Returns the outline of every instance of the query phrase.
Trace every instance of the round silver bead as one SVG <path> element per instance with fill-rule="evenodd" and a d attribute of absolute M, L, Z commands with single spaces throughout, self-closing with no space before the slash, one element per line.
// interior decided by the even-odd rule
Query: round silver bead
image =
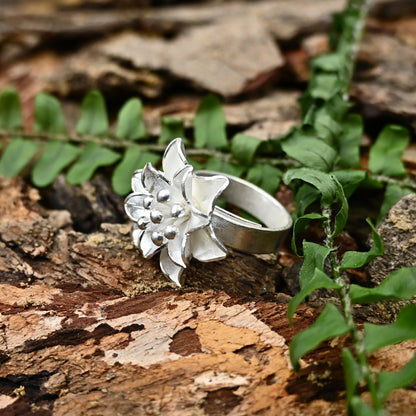
<path fill-rule="evenodd" d="M 164 231 L 164 235 L 167 239 L 172 240 L 176 237 L 177 233 L 177 228 L 174 226 L 167 226 Z"/>
<path fill-rule="evenodd" d="M 172 217 L 178 218 L 178 217 L 182 216 L 185 212 L 185 210 L 183 206 L 179 204 L 174 204 L 171 209 L 171 213 Z"/>
<path fill-rule="evenodd" d="M 153 223 L 158 224 L 163 220 L 163 216 L 161 212 L 157 210 L 152 210 L 150 213 L 150 218 Z"/>
<path fill-rule="evenodd" d="M 163 243 L 163 234 L 157 231 L 153 231 L 151 235 L 151 239 L 154 244 L 158 246 L 161 246 Z"/>
<path fill-rule="evenodd" d="M 163 189 L 158 192 L 156 197 L 158 202 L 162 203 L 168 201 L 170 197 L 170 193 L 168 189 Z"/>
<path fill-rule="evenodd" d="M 145 209 L 149 209 L 153 201 L 153 197 L 149 195 L 150 196 L 146 196 L 143 200 L 143 206 Z"/>
<path fill-rule="evenodd" d="M 143 216 L 138 219 L 137 224 L 139 228 L 139 229 L 143 230 L 146 229 L 147 225 L 149 224 L 149 220 L 148 218 Z"/>

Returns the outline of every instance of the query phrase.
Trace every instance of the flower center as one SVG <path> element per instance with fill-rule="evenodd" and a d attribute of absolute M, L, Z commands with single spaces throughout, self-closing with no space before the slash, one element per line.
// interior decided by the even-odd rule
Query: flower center
<path fill-rule="evenodd" d="M 147 230 L 150 234 L 151 240 L 155 245 L 160 246 L 176 238 L 179 232 L 180 224 L 186 221 L 190 214 L 190 210 L 186 203 L 178 200 L 172 197 L 172 193 L 170 189 L 161 189 L 154 195 L 148 195 L 143 200 L 143 207 L 148 211 L 148 215 L 140 217 L 137 222 L 138 226 L 141 230 Z"/>

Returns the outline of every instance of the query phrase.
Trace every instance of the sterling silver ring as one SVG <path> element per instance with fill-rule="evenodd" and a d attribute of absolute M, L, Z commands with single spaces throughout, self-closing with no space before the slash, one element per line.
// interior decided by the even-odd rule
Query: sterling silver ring
<path fill-rule="evenodd" d="M 210 171 L 194 171 L 192 166 L 187 161 L 182 140 L 178 137 L 167 146 L 162 161 L 163 172 L 157 170 L 148 162 L 144 168 L 136 171 L 132 178 L 132 193 L 125 198 L 125 210 L 132 223 L 132 234 L 134 245 L 139 248 L 144 258 L 149 258 L 160 251 L 160 266 L 163 273 L 181 287 L 183 272 L 193 257 L 202 262 L 221 260 L 227 256 L 226 246 L 248 253 L 266 253 L 275 252 L 292 224 L 291 216 L 276 199 L 255 185 L 231 175 Z M 224 200 L 245 211 L 260 220 L 261 224 L 243 218 L 215 205 L 220 196 Z"/>

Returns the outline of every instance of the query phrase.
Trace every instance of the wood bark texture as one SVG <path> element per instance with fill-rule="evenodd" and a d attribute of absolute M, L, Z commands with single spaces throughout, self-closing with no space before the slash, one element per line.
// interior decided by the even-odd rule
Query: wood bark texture
<path fill-rule="evenodd" d="M 295 328 L 289 326 L 286 317 L 286 295 L 274 293 L 277 279 L 276 265 L 256 257 L 234 253 L 225 261 L 209 264 L 193 264 L 187 273 L 187 289 L 179 290 L 171 286 L 159 271 L 157 259 L 143 260 L 131 244 L 128 224 L 103 224 L 100 232 L 86 233 L 74 231 L 68 210 L 46 210 L 39 202 L 39 193 L 18 179 L 1 181 L 0 216 L 0 329 L 0 415 L 276 415 L 343 415 L 344 399 L 342 372 L 339 362 L 339 349 L 350 341 L 343 338 L 324 345 L 305 359 L 300 374 L 294 374 L 288 360 L 288 344 L 294 333 L 311 324 L 318 313 L 306 305 L 298 310 Z M 408 342 L 375 357 L 376 365 L 382 368 L 401 368 L 416 348 L 416 343 Z M 395 393 L 388 401 L 393 414 L 403 414 L 395 409 L 416 408 L 416 391 L 403 390 Z"/>

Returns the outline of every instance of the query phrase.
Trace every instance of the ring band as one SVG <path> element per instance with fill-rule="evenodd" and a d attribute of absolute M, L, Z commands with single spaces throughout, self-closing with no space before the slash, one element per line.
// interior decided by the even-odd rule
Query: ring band
<path fill-rule="evenodd" d="M 212 223 L 216 236 L 227 246 L 246 253 L 258 254 L 275 253 L 292 225 L 292 218 L 283 206 L 269 194 L 260 188 L 244 180 L 231 175 L 212 171 L 197 171 L 196 175 L 206 176 L 223 175 L 229 179 L 229 186 L 221 193 L 220 198 L 233 205 L 245 211 L 260 221 L 266 226 L 242 218 L 216 205 L 212 215 Z"/>
<path fill-rule="evenodd" d="M 162 161 L 163 172 L 156 170 L 150 162 L 132 175 L 132 193 L 128 195 L 125 201 L 125 210 L 132 223 L 132 235 L 134 244 L 146 259 L 160 252 L 160 266 L 163 273 L 180 287 L 182 274 L 192 258 L 203 262 L 221 260 L 227 255 L 226 246 L 248 253 L 274 253 L 292 224 L 291 216 L 276 199 L 258 187 L 246 181 L 233 176 L 211 171 L 193 171 L 193 167 L 187 161 L 182 140 L 178 137 L 167 146 Z M 214 204 L 219 197 L 257 218 L 264 226 L 234 214 Z"/>

